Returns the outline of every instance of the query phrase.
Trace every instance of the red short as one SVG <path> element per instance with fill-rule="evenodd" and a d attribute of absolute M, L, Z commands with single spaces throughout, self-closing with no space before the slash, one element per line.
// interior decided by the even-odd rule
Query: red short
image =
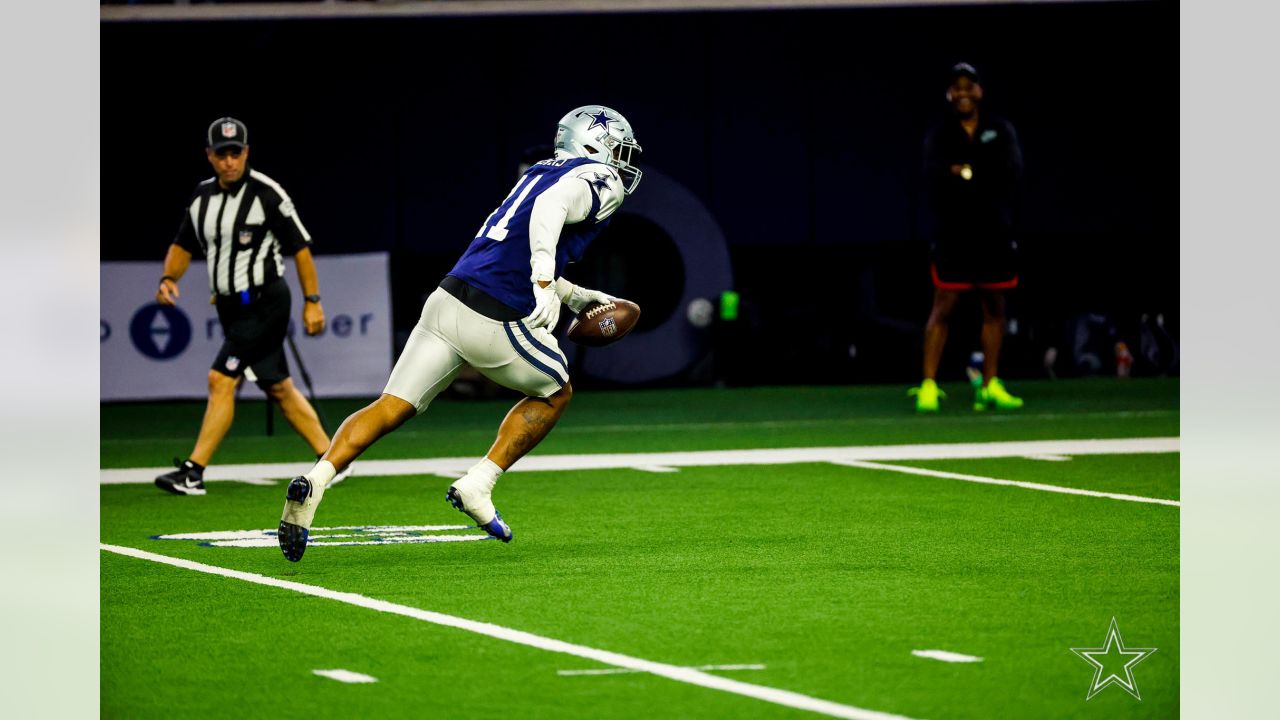
<path fill-rule="evenodd" d="M 957 291 L 971 290 L 975 288 L 994 290 L 1012 289 L 1018 286 L 1018 277 L 1015 271 L 1002 279 L 990 278 L 984 278 L 976 281 L 972 276 L 957 276 L 949 275 L 944 271 L 944 276 L 940 276 L 937 264 L 932 262 L 930 266 L 932 279 L 935 287 L 942 290 Z"/>

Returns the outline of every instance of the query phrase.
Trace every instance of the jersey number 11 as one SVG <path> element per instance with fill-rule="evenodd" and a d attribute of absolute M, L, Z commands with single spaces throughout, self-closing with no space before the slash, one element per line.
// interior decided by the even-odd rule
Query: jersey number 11
<path fill-rule="evenodd" d="M 540 180 L 541 176 L 524 175 L 503 202 L 486 220 L 484 224 L 477 233 L 476 237 L 485 237 L 500 242 L 506 239 L 508 232 L 508 225 L 517 210 L 533 188 Z"/>

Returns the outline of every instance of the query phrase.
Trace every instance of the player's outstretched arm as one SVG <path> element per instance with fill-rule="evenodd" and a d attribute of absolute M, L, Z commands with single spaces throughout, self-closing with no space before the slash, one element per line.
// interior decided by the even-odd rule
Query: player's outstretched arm
<path fill-rule="evenodd" d="M 584 191 L 580 183 L 567 184 L 563 180 L 537 197 L 531 212 L 529 230 L 531 281 L 535 307 L 528 319 L 529 325 L 534 328 L 543 327 L 553 328 L 558 321 L 561 304 L 555 289 L 555 253 L 561 231 L 565 224 L 581 220 L 574 217 L 573 209 L 583 201 L 575 195 Z"/>
<path fill-rule="evenodd" d="M 591 302 L 607 303 L 611 299 L 606 294 L 575 286 L 562 278 L 555 279 L 555 251 L 563 226 L 586 221 L 595 212 L 594 222 L 607 216 L 620 205 L 622 194 L 620 181 L 612 170 L 600 165 L 598 171 L 588 166 L 580 174 L 562 176 L 555 186 L 540 195 L 534 203 L 530 220 L 530 259 L 535 309 L 528 321 L 535 326 L 553 327 L 558 318 L 560 302 L 568 303 L 575 313 Z"/>
<path fill-rule="evenodd" d="M 537 197 L 530 214 L 529 231 L 531 282 L 536 283 L 545 282 L 550 283 L 555 281 L 555 256 L 559 238 L 564 225 L 580 221 L 585 213 L 581 210 L 584 200 L 581 195 L 587 191 L 581 182 L 568 183 L 562 177 L 555 185 Z M 584 201 L 588 207 L 590 201 L 588 196 Z"/>

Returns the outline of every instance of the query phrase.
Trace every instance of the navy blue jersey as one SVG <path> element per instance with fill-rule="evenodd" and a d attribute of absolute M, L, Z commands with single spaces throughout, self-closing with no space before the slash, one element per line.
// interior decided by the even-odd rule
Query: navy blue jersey
<path fill-rule="evenodd" d="M 564 189 L 580 200 L 582 218 L 575 217 L 571 209 L 555 245 L 555 277 L 562 275 L 566 264 L 579 260 L 589 244 L 608 224 L 624 195 L 619 178 L 614 170 L 605 164 L 585 158 L 544 160 L 530 167 L 500 206 L 486 219 L 477 236 L 449 274 L 486 293 L 524 316 L 530 314 L 535 306 L 531 285 L 531 220 L 537 199 L 559 183 L 569 183 Z"/>

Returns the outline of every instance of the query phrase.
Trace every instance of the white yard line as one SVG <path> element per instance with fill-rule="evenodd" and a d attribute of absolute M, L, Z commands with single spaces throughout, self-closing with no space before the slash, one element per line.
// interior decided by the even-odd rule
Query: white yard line
<path fill-rule="evenodd" d="M 902 716 L 845 705 L 784 690 L 732 680 L 692 669 L 652 661 L 562 641 L 500 626 L 398 604 L 361 595 L 224 568 L 120 546 L 100 544 L 101 550 L 190 570 L 291 591 L 466 631 L 538 649 L 580 657 L 603 664 L 649 673 L 680 682 L 748 697 L 779 705 L 850 720 L 911 720 Z"/>
<path fill-rule="evenodd" d="M 950 663 L 974 663 L 984 661 L 981 657 L 963 654 L 942 650 L 913 650 L 911 654 L 918 657 L 937 660 Z"/>
<path fill-rule="evenodd" d="M 1005 480 L 994 478 L 914 467 L 862 461 L 841 461 L 833 464 L 859 468 L 888 471 L 931 477 L 994 485 L 1010 486 L 1033 490 L 1127 501 L 1180 507 L 1180 501 L 1116 493 L 1102 492 L 1084 489 L 1030 482 Z"/>
<path fill-rule="evenodd" d="M 789 429 L 799 427 L 820 427 L 835 424 L 857 426 L 894 425 L 903 423 L 903 416 L 885 416 L 746 421 L 722 421 L 687 423 L 622 424 L 578 426 L 557 430 L 557 432 L 588 433 L 612 432 L 621 433 L 682 431 L 729 429 Z M 1055 420 L 1080 417 L 1125 419 L 1149 417 L 1163 417 L 1177 415 L 1180 410 L 1109 411 L 1078 413 L 1012 413 L 988 414 L 978 417 L 970 416 L 943 419 L 957 419 L 967 424 L 978 422 L 1004 422 L 1034 420 Z"/>
<path fill-rule="evenodd" d="M 636 673 L 641 671 L 625 668 L 602 668 L 600 669 L 580 669 L 558 670 L 557 674 L 563 676 L 592 676 Z M 705 671 L 712 670 L 726 671 L 731 670 L 762 670 L 767 668 L 762 664 L 722 664 L 720 665 L 704 665 L 687 668 L 689 669 Z"/>
<path fill-rule="evenodd" d="M 344 683 L 374 683 L 378 681 L 377 678 L 361 673 L 343 669 L 317 669 L 312 671 L 316 675 L 329 678 Z"/>
<path fill-rule="evenodd" d="M 796 448 L 615 454 L 533 455 L 521 459 L 512 469 L 520 472 L 620 469 L 640 469 L 653 472 L 655 468 L 672 468 L 735 465 L 767 465 L 797 463 L 904 460 L 932 460 L 1019 457 L 1044 454 L 1070 456 L 1079 455 L 1179 453 L 1180 442 L 1178 437 L 1158 438 L 1062 440 Z M 449 478 L 461 477 L 475 462 L 475 457 L 398 460 L 358 460 L 355 464 L 355 477 L 419 475 L 437 475 Z M 271 464 L 216 465 L 205 470 L 205 481 L 238 480 L 269 477 L 289 478 L 310 470 L 310 463 L 275 463 Z M 99 472 L 101 484 L 151 484 L 156 476 L 173 468 L 104 469 Z"/>

